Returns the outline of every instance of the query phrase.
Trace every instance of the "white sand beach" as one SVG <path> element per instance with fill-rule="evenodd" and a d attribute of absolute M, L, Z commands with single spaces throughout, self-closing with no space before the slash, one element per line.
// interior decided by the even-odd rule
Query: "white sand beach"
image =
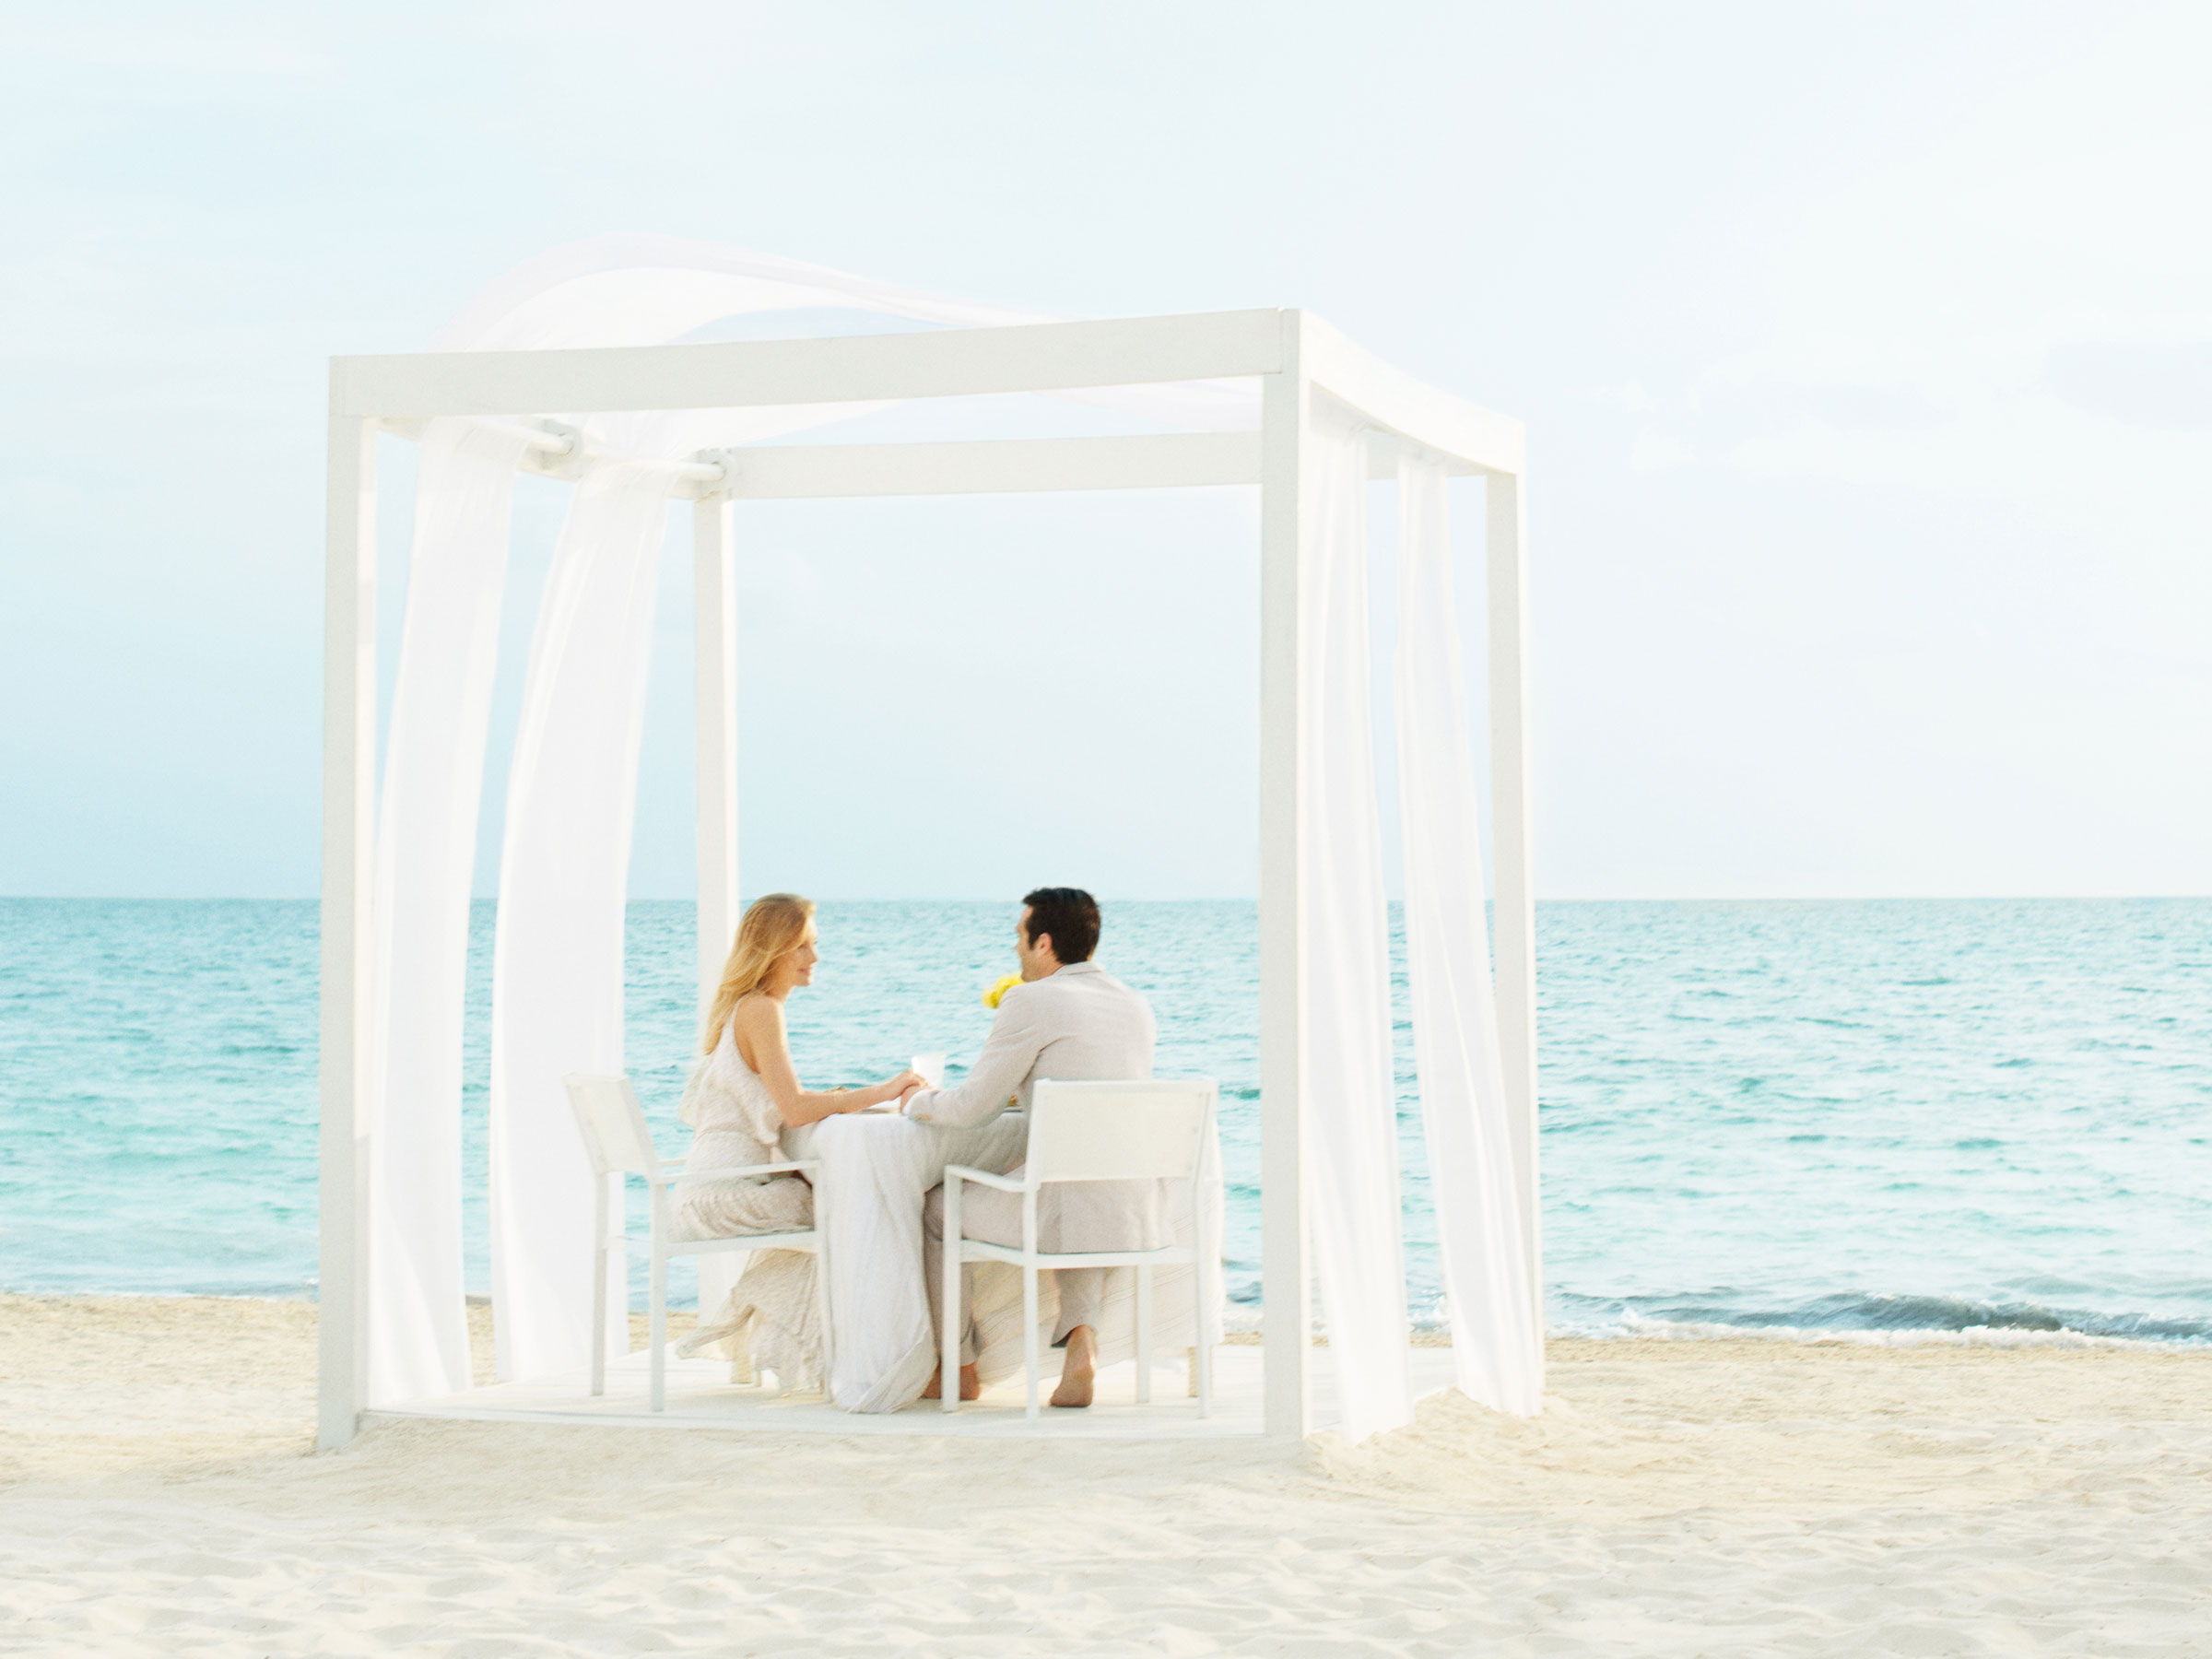
<path fill-rule="evenodd" d="M 340 1453 L 312 1454 L 312 1308 L 272 1300 L 8 1297 L 0 1312 L 0 1652 L 138 1655 L 711 1653 L 1108 1654 L 2172 1654 L 2212 1653 L 2212 1357 L 2140 1349 L 1554 1341 L 1546 1416 L 1514 1422 L 1446 1395 L 1427 1401 L 1418 1427 L 1363 1446 L 942 1441 L 407 1421 L 377 1425 Z"/>

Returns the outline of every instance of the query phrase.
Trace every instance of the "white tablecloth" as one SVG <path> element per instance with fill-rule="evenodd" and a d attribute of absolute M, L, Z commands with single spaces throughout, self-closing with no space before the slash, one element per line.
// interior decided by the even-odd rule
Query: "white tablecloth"
<path fill-rule="evenodd" d="M 941 1181 L 947 1162 L 1002 1172 L 1020 1163 L 1026 1143 L 1027 1119 L 1010 1112 L 972 1129 L 945 1129 L 888 1113 L 870 1112 L 837 1115 L 784 1134 L 782 1142 L 790 1157 L 819 1159 L 823 1166 L 816 1202 L 825 1216 L 829 1249 L 833 1333 L 830 1391 L 835 1405 L 853 1412 L 894 1412 L 919 1396 L 937 1361 L 937 1342 L 930 1324 L 922 1259 L 922 1211 L 925 1193 Z"/>

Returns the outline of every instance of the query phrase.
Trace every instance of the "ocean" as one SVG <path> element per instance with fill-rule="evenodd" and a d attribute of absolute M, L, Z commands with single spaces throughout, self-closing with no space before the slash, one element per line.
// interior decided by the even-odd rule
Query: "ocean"
<path fill-rule="evenodd" d="M 1549 903 L 1538 907 L 1545 1268 L 1552 1328 L 1583 1335 L 1809 1333 L 1863 1339 L 2212 1343 L 2212 900 L 1954 900 Z M 314 1288 L 316 907 L 310 901 L 0 900 L 0 1288 L 37 1292 L 147 1292 L 312 1297 Z M 817 982 L 790 1005 L 795 1058 L 809 1084 L 874 1079 L 926 1049 L 971 1057 L 989 1024 L 980 993 L 1012 966 L 1007 903 L 825 903 Z M 1160 1023 L 1159 1070 L 1219 1080 L 1230 1194 L 1229 1284 L 1242 1318 L 1257 1314 L 1256 917 L 1250 901 L 1111 903 L 1100 961 L 1151 998 Z M 696 1041 L 689 904 L 643 901 L 629 908 L 629 1064 L 666 1150 L 681 1150 L 674 1107 Z M 488 1289 L 483 1142 L 493 906 L 473 914 L 465 1109 L 469 1288 Z M 1439 1318 L 1437 1262 L 1400 978 L 1399 1106 L 1409 1287 L 1417 1320 Z"/>

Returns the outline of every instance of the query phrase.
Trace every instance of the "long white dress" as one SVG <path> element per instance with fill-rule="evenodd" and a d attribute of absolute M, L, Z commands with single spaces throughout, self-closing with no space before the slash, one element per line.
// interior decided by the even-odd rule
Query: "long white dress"
<path fill-rule="evenodd" d="M 822 1347 L 814 1254 L 802 1251 L 763 1250 L 748 1252 L 745 1270 L 722 1308 L 712 1315 L 702 1307 L 700 1325 L 677 1347 L 688 1356 L 718 1345 L 738 1378 L 747 1380 L 756 1367 L 772 1370 L 785 1388 L 812 1386 L 820 1381 Z M 763 1080 L 741 1059 L 732 1021 L 714 1050 L 693 1068 L 681 1106 L 682 1121 L 696 1131 L 685 1161 L 686 1172 L 782 1161 L 782 1117 Z M 803 1177 L 790 1173 L 699 1182 L 681 1186 L 672 1226 L 679 1239 L 693 1240 L 800 1230 L 813 1226 L 815 1194 Z"/>

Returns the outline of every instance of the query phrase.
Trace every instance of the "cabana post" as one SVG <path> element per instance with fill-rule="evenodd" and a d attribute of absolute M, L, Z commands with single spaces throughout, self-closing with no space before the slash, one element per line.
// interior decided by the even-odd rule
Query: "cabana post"
<path fill-rule="evenodd" d="M 1522 434 L 1519 423 L 1435 391 L 1371 358 L 1317 319 L 1297 310 L 1264 311 L 757 342 L 338 358 L 331 362 L 322 924 L 320 1445 L 344 1444 L 367 1406 L 370 1006 L 376 734 L 375 443 L 380 430 L 415 436 L 429 419 L 458 417 L 527 423 L 534 471 L 584 464 L 547 411 L 653 411 L 841 404 L 1247 379 L 1259 381 L 1259 430 L 959 442 L 767 445 L 703 452 L 669 467 L 669 494 L 693 500 L 699 978 L 702 1010 L 712 997 L 738 915 L 735 504 L 738 500 L 1241 485 L 1260 488 L 1259 877 L 1265 1426 L 1271 1436 L 1302 1436 L 1312 1428 L 1309 1104 L 1301 1037 L 1311 1013 L 1306 892 L 1313 834 L 1303 815 L 1309 708 L 1303 674 L 1317 597 L 1303 584 L 1315 526 L 1308 489 L 1316 400 L 1345 406 L 1370 433 L 1371 475 L 1395 478 L 1401 456 L 1487 482 L 1487 589 L 1495 996 L 1531 1303 L 1541 1332 L 1535 1152 L 1536 1112 Z"/>
<path fill-rule="evenodd" d="M 329 425 L 325 607 L 322 898 L 320 913 L 318 1444 L 329 1448 L 351 1439 L 367 1399 L 367 1064 L 370 1041 L 370 963 L 376 743 L 376 433 L 371 421 L 334 411 Z"/>

